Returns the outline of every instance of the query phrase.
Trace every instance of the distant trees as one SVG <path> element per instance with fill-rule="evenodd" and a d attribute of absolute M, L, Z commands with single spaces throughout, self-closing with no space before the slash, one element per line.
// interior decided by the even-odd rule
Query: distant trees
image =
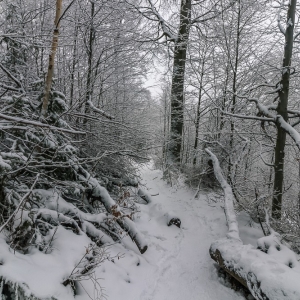
<path fill-rule="evenodd" d="M 169 21 L 163 17 L 159 10 L 158 5 L 151 0 L 141 1 L 137 5 L 135 1 L 127 1 L 133 7 L 147 20 L 150 27 L 152 29 L 151 23 L 157 22 L 158 26 L 158 30 L 154 29 L 147 36 L 147 42 L 151 42 L 162 43 L 163 40 L 171 49 L 172 53 L 172 73 L 170 101 L 171 108 L 170 131 L 167 150 L 167 163 L 170 165 L 174 164 L 178 166 L 180 163 L 182 155 L 182 145 L 184 120 L 185 82 L 185 74 L 187 53 L 189 45 L 189 37 L 192 26 L 197 27 L 209 20 L 213 19 L 221 13 L 226 7 L 222 8 L 218 1 L 203 1 L 181 0 L 176 15 L 178 20 L 174 23 L 171 17 Z"/>
<path fill-rule="evenodd" d="M 136 5 L 137 10 L 145 18 L 149 31 L 145 40 L 154 42 L 161 48 L 168 43 L 172 66 L 165 82 L 170 82 L 169 86 L 163 85 L 161 116 L 166 116 L 162 124 L 164 135 L 163 147 L 164 151 L 172 149 L 172 124 L 183 124 L 182 135 L 177 133 L 177 143 L 182 136 L 180 152 L 181 169 L 186 170 L 193 183 L 201 181 L 207 168 L 207 156 L 202 150 L 206 147 L 211 147 L 218 157 L 240 207 L 249 209 L 255 218 L 263 219 L 263 206 L 271 206 L 273 219 L 278 220 L 279 228 L 300 228 L 300 223 L 296 214 L 298 209 L 299 186 L 297 129 L 299 125 L 298 117 L 299 105 L 297 98 L 299 81 L 297 74 L 299 63 L 299 54 L 294 47 L 292 62 L 292 47 L 299 39 L 297 18 L 293 21 L 294 6 L 297 14 L 297 5 L 293 2 L 283 4 L 266 1 L 245 2 L 241 0 L 232 2 L 222 1 L 215 2 L 212 10 L 209 3 L 202 2 L 201 10 L 198 2 L 191 2 L 191 14 L 184 73 L 183 104 L 179 120 L 172 112 L 172 97 L 174 74 L 175 44 L 172 38 L 177 36 L 180 25 L 179 10 L 181 6 L 177 3 L 168 5 L 169 15 L 164 13 L 164 7 L 146 0 L 143 7 Z M 159 26 L 159 32 L 149 25 L 156 22 Z M 164 162 L 168 153 L 163 153 Z M 173 161 L 179 160 L 173 154 Z M 286 220 L 281 216 L 289 216 Z M 199 20 L 196 15 L 202 15 Z M 176 95 L 182 94 L 177 90 Z M 206 19 L 205 12 L 209 12 Z"/>
<path fill-rule="evenodd" d="M 93 269 L 99 264 L 97 248 L 122 240 L 124 234 L 128 234 L 142 254 L 147 250 L 147 244 L 133 221 L 137 208 L 129 189 L 137 187 L 138 181 L 135 177 L 137 162 L 145 162 L 150 148 L 151 131 L 146 121 L 151 103 L 151 93 L 142 85 L 147 63 L 147 55 L 139 42 L 134 39 L 139 28 L 139 21 L 127 11 L 127 7 L 119 1 L 68 1 L 29 1 L 14 0 L 0 2 L 0 20 L 3 25 L 0 29 L 0 196 L 0 225 L 1 239 L 7 243 L 7 249 L 25 254 L 35 254 L 37 250 L 47 254 L 51 253 L 56 242 L 56 232 L 68 230 L 70 234 L 84 236 L 91 245 L 87 246 L 92 256 L 82 262 L 74 274 L 64 279 L 63 284 L 76 290 L 74 282 L 78 276 L 89 277 Z M 8 298 L 16 298 L 21 288 L 13 294 L 8 290 L 4 292 Z M 83 254 L 87 255 L 86 249 L 82 247 Z M 4 281 L 6 277 L 1 275 L 0 281 Z"/>

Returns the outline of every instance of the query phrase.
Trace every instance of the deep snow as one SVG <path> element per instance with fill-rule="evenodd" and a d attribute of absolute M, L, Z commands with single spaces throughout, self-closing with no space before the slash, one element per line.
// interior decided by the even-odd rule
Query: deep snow
<path fill-rule="evenodd" d="M 209 254 L 209 247 L 213 241 L 226 235 L 227 229 L 224 213 L 220 203 L 209 201 L 209 195 L 200 194 L 199 199 L 194 199 L 194 192 L 181 184 L 176 187 L 171 187 L 162 180 L 162 171 L 154 170 L 147 166 L 140 171 L 144 188 L 150 195 L 160 195 L 152 196 L 153 203 L 146 205 L 141 204 L 140 218 L 136 220 L 137 226 L 145 236 L 149 246 L 145 254 L 140 255 L 138 249 L 128 241 L 124 241 L 130 249 L 125 251 L 117 245 L 110 249 L 112 256 L 119 251 L 124 253 L 124 257 L 113 262 L 107 261 L 97 270 L 97 275 L 102 278 L 101 283 L 110 300 L 180 300 L 184 299 L 195 300 L 226 300 L 245 299 L 244 297 L 221 283 L 214 263 Z M 166 224 L 166 213 L 171 210 L 182 220 L 181 230 L 172 224 L 169 228 Z M 84 294 L 77 299 L 87 299 Z"/>
<path fill-rule="evenodd" d="M 179 180 L 176 186 L 170 187 L 162 178 L 162 171 L 152 169 L 149 164 L 141 169 L 142 187 L 151 197 L 149 204 L 139 204 L 140 211 L 138 217 L 134 220 L 136 226 L 143 235 L 148 246 L 148 250 L 142 255 L 129 236 L 124 235 L 122 243 L 113 244 L 106 249 L 109 259 L 107 259 L 96 268 L 92 279 L 84 278 L 77 283 L 75 300 L 100 300 L 103 290 L 108 300 L 232 300 L 245 299 L 242 295 L 225 286 L 219 277 L 214 262 L 209 255 L 209 249 L 212 242 L 226 236 L 227 229 L 221 196 L 218 201 L 216 194 L 199 193 L 199 198 L 194 198 L 195 191 L 187 187 Z M 42 299 L 49 299 L 53 296 L 58 300 L 74 300 L 73 292 L 70 285 L 63 286 L 62 282 L 72 273 L 77 272 L 74 268 L 86 253 L 90 240 L 85 234 L 74 235 L 71 231 L 59 226 L 54 238 L 51 252 L 46 254 L 37 250 L 25 255 L 9 249 L 2 232 L 0 237 L 1 263 L 0 274 L 22 286 L 28 294 L 32 293 Z M 249 228 L 250 220 L 246 213 L 241 213 L 238 218 L 241 239 L 246 243 L 250 243 L 255 246 L 258 238 L 263 236 L 258 226 Z M 174 226 L 167 227 L 167 222 L 170 215 L 177 216 L 181 219 L 181 228 Z M 60 210 L 66 210 L 71 205 L 63 201 L 58 201 Z M 86 214 L 85 218 L 95 218 L 96 214 L 90 216 Z M 53 197 L 53 192 L 48 191 L 49 196 Z"/>

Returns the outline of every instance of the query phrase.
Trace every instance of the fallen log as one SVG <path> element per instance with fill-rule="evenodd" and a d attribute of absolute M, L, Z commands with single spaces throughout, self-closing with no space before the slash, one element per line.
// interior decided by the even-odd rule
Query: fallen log
<path fill-rule="evenodd" d="M 271 255 L 265 253 L 255 248 L 251 245 L 244 245 L 240 242 L 234 239 L 224 238 L 213 243 L 210 248 L 210 257 L 217 262 L 219 266 L 223 268 L 226 272 L 238 281 L 249 290 L 254 298 L 258 300 L 300 300 L 300 289 L 299 285 L 300 279 L 300 272 L 284 264 L 279 262 Z"/>
<path fill-rule="evenodd" d="M 296 265 L 297 261 L 284 245 L 279 246 L 279 241 L 273 242 L 274 236 L 263 237 L 258 242 L 260 250 L 251 245 L 243 245 L 239 235 L 239 231 L 233 204 L 235 199 L 231 187 L 226 181 L 223 175 L 217 158 L 210 150 L 206 149 L 213 163 L 215 176 L 221 185 L 224 191 L 225 205 L 224 204 L 226 218 L 228 227 L 228 232 L 225 238 L 218 240 L 211 245 L 210 250 L 210 257 L 217 262 L 220 267 L 224 269 L 227 273 L 238 281 L 249 290 L 255 299 L 260 300 L 300 300 L 300 289 L 299 285 L 300 279 L 300 265 Z M 279 260 L 279 253 L 281 250 L 283 259 Z"/>
<path fill-rule="evenodd" d="M 106 189 L 99 185 L 93 188 L 92 196 L 93 200 L 97 200 L 101 202 L 109 213 L 113 215 L 116 218 L 117 222 L 122 229 L 126 231 L 132 240 L 138 248 L 141 254 L 145 253 L 148 247 L 147 243 L 142 235 L 137 228 L 135 223 L 128 216 L 123 213 L 117 203 L 111 198 Z"/>

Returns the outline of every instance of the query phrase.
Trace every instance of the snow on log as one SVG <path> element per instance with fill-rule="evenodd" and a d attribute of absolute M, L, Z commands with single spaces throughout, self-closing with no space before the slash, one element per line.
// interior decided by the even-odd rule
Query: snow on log
<path fill-rule="evenodd" d="M 33 191 L 35 196 L 39 196 L 40 201 L 44 201 L 45 208 L 38 209 L 35 215 L 35 218 L 50 221 L 52 220 L 60 224 L 60 223 L 69 224 L 73 229 L 76 234 L 80 234 L 83 232 L 94 239 L 99 244 L 112 244 L 114 243 L 113 239 L 104 232 L 93 225 L 93 223 L 97 224 L 99 227 L 103 227 L 102 223 L 104 222 L 107 217 L 105 213 L 95 214 L 86 213 L 76 208 L 73 204 L 69 203 L 60 197 L 58 193 L 52 190 L 44 191 L 46 190 L 37 189 Z M 80 227 L 76 221 L 68 216 L 76 216 L 80 218 Z"/>
<path fill-rule="evenodd" d="M 129 235 L 133 241 L 134 241 L 138 248 L 141 254 L 145 253 L 148 247 L 148 246 L 143 236 L 138 230 L 135 223 L 127 217 L 123 217 L 123 218 L 117 220 L 118 224 L 122 227 L 121 228 L 128 232 Z"/>
<path fill-rule="evenodd" d="M 215 176 L 223 188 L 225 196 L 225 213 L 229 230 L 225 238 L 218 240 L 211 245 L 210 250 L 210 257 L 214 260 L 229 274 L 246 287 L 257 300 L 300 300 L 300 265 L 297 260 L 294 253 L 285 246 L 280 244 L 279 240 L 276 240 L 275 235 L 261 238 L 258 242 L 258 249 L 250 245 L 244 245 L 239 237 L 239 231 L 233 204 L 235 200 L 231 188 L 223 175 L 217 158 L 210 150 L 205 149 L 210 156 L 213 162 Z"/>
<path fill-rule="evenodd" d="M 234 205 L 233 204 L 235 200 L 232 190 L 230 186 L 225 179 L 222 173 L 222 171 L 219 162 L 217 158 L 209 149 L 205 149 L 205 151 L 209 154 L 212 161 L 213 162 L 214 172 L 216 178 L 219 182 L 221 186 L 224 191 L 225 197 L 225 212 L 228 228 L 228 230 L 227 237 L 236 239 L 240 241 L 238 225 L 234 209 Z"/>
<path fill-rule="evenodd" d="M 244 245 L 240 242 L 234 239 L 225 238 L 215 242 L 211 245 L 210 252 L 211 257 L 228 273 L 246 287 L 247 287 L 255 299 L 262 300 L 300 300 L 300 288 L 299 284 L 300 280 L 300 276 L 299 269 L 290 267 L 280 262 L 274 257 L 254 248 L 252 245 Z"/>
<path fill-rule="evenodd" d="M 138 190 L 138 194 L 143 200 L 147 202 L 147 204 L 150 204 L 152 201 L 152 199 L 150 195 L 142 189 L 140 187 Z"/>
<path fill-rule="evenodd" d="M 148 247 L 146 242 L 143 236 L 136 227 L 135 222 L 131 221 L 129 217 L 123 213 L 117 203 L 112 199 L 107 191 L 104 187 L 100 186 L 98 182 L 92 178 L 90 178 L 89 181 L 93 186 L 93 190 L 92 197 L 96 199 L 102 203 L 108 212 L 112 214 L 116 218 L 118 223 L 123 230 L 125 230 L 137 246 L 141 254 L 145 253 Z"/>

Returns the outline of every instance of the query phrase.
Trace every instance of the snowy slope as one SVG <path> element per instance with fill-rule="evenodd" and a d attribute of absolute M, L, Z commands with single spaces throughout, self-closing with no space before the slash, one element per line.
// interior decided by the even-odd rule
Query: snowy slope
<path fill-rule="evenodd" d="M 149 247 L 145 254 L 140 255 L 138 249 L 128 240 L 123 240 L 128 249 L 124 251 L 120 244 L 110 248 L 111 255 L 124 254 L 123 258 L 105 262 L 96 272 L 98 277 L 103 278 L 100 282 L 110 300 L 180 300 L 184 299 L 195 300 L 232 300 L 245 298 L 220 283 L 213 260 L 209 257 L 209 249 L 211 242 L 225 235 L 227 230 L 223 211 L 218 203 L 209 203 L 206 196 L 201 194 L 199 199 L 193 199 L 193 192 L 184 187 L 170 187 L 162 179 L 162 172 L 158 170 L 152 170 L 148 167 L 144 167 L 141 172 L 144 188 L 151 195 L 160 194 L 152 197 L 153 203 L 146 205 L 141 204 L 140 218 L 135 221 L 147 240 Z M 181 230 L 172 224 L 169 228 L 166 224 L 166 213 L 171 210 L 180 217 L 182 222 Z M 86 293 L 82 290 L 82 295 L 75 298 L 83 300 L 88 299 Z M 84 282 L 85 290 L 92 291 L 91 283 Z"/>

